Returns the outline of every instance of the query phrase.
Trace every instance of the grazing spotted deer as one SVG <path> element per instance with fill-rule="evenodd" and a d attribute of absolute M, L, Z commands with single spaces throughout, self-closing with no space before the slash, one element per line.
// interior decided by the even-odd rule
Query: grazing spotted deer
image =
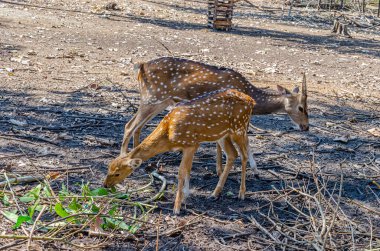
<path fill-rule="evenodd" d="M 219 181 L 212 195 L 214 197 L 218 197 L 225 183 L 234 161 L 238 154 L 233 144 L 236 144 L 241 157 L 242 166 L 241 181 L 239 195 L 239 199 L 244 199 L 246 189 L 245 185 L 246 173 L 246 165 L 248 157 L 248 141 L 247 130 L 250 119 L 255 103 L 253 99 L 247 95 L 232 89 L 222 89 L 204 95 L 190 101 L 180 103 L 166 115 L 151 134 L 139 145 L 126 155 L 117 157 L 109 164 L 107 177 L 104 182 L 104 187 L 111 187 L 121 182 L 145 161 L 154 156 L 164 152 L 181 150 L 183 155 L 178 174 L 178 188 L 174 208 L 174 213 L 179 214 L 182 200 L 189 195 L 189 183 L 193 157 L 201 142 L 212 142 L 217 141 L 222 147 L 226 154 L 227 158 L 225 167 L 219 178 Z"/>
<path fill-rule="evenodd" d="M 236 89 L 248 95 L 254 99 L 256 104 L 253 114 L 269 114 L 279 112 L 286 112 L 294 123 L 299 129 L 304 131 L 309 129 L 308 121 L 306 80 L 304 76 L 300 94 L 297 87 L 292 92 L 278 85 L 277 87 L 278 91 L 265 90 L 255 87 L 239 73 L 231 69 L 213 66 L 202 63 L 184 59 L 168 57 L 163 57 L 148 62 L 135 65 L 135 69 L 137 73 L 137 79 L 140 85 L 140 94 L 141 98 L 139 108 L 137 112 L 133 117 L 125 126 L 124 136 L 121 148 L 121 155 L 125 155 L 128 151 L 128 144 L 133 134 L 133 146 L 136 147 L 139 143 L 140 133 L 143 126 L 156 115 L 164 110 L 169 106 L 181 101 L 193 99 L 203 94 L 224 88 Z M 255 164 L 250 160 L 251 166 Z"/>

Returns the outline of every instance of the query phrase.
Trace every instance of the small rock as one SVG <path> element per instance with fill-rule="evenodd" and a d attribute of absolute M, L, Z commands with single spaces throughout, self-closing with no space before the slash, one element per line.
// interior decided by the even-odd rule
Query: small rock
<path fill-rule="evenodd" d="M 357 138 L 349 135 L 342 135 L 344 136 L 339 136 L 334 138 L 333 140 L 337 142 L 347 143 L 351 140 L 353 140 Z"/>
<path fill-rule="evenodd" d="M 26 53 L 29 55 L 33 55 L 33 56 L 38 54 L 33 50 L 30 50 Z"/>
<path fill-rule="evenodd" d="M 380 128 L 372 128 L 366 131 L 370 132 L 369 133 L 377 137 L 380 137 Z"/>
<path fill-rule="evenodd" d="M 19 126 L 26 126 L 28 123 L 25 121 L 21 121 L 13 119 L 10 119 L 9 122 L 11 124 Z"/>
<path fill-rule="evenodd" d="M 116 5 L 118 4 L 114 2 L 109 2 L 111 3 L 107 3 L 105 6 L 105 9 L 108 10 L 121 10 L 121 8 Z"/>
<path fill-rule="evenodd" d="M 335 124 L 330 122 L 326 122 L 326 124 L 324 124 L 328 127 L 332 127 L 336 125 Z"/>

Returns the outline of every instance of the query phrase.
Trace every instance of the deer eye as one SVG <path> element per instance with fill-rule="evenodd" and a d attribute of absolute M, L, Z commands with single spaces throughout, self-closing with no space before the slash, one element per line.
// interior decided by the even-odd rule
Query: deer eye
<path fill-rule="evenodd" d="M 302 107 L 298 107 L 298 108 L 300 112 L 304 112 L 304 109 Z"/>
<path fill-rule="evenodd" d="M 121 175 L 117 173 L 118 174 L 114 174 L 115 177 L 117 177 Z"/>

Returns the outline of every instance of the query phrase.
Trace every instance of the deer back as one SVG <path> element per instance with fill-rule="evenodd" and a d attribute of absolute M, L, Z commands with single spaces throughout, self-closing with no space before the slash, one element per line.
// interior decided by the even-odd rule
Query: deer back
<path fill-rule="evenodd" d="M 197 98 L 187 102 L 179 103 L 163 120 L 160 124 L 167 126 L 168 138 L 176 147 L 181 147 L 209 141 L 216 141 L 228 134 L 241 134 L 246 132 L 249 120 L 255 103 L 252 98 L 236 90 L 227 89 L 222 89 Z"/>
<path fill-rule="evenodd" d="M 171 97 L 177 102 L 183 100 L 188 100 L 193 99 L 203 94 L 226 88 L 236 89 L 247 94 L 249 88 L 254 88 L 241 74 L 231 69 L 213 66 L 185 59 L 165 57 L 139 64 L 135 67 L 137 71 L 137 78 L 140 84 L 141 101 L 145 103 L 152 103 L 161 101 Z"/>

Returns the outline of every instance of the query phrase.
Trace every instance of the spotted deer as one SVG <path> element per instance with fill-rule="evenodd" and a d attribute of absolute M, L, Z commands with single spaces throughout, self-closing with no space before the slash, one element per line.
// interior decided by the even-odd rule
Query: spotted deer
<path fill-rule="evenodd" d="M 150 120 L 169 106 L 181 101 L 193 99 L 203 94 L 223 88 L 227 88 L 236 89 L 248 95 L 254 99 L 256 104 L 253 114 L 257 115 L 274 113 L 279 112 L 286 112 L 289 116 L 294 124 L 301 130 L 308 130 L 307 95 L 305 74 L 302 82 L 301 93 L 297 87 L 292 92 L 278 85 L 276 91 L 260 89 L 254 86 L 239 73 L 231 69 L 218 67 L 185 59 L 166 57 L 162 57 L 157 59 L 135 65 L 135 70 L 137 74 L 137 79 L 139 83 L 141 100 L 138 111 L 125 126 L 124 136 L 121 148 L 120 155 L 125 155 L 128 151 L 128 144 L 133 134 L 133 146 L 135 147 L 139 144 L 139 140 L 142 127 Z M 217 148 L 217 169 L 219 175 L 221 172 L 221 156 L 220 145 Z M 250 165 L 255 168 L 256 164 L 250 157 Z"/>
<path fill-rule="evenodd" d="M 202 142 L 217 142 L 223 149 L 226 154 L 227 158 L 226 164 L 223 171 L 219 177 L 219 181 L 212 195 L 214 197 L 218 197 L 221 192 L 234 161 L 239 156 L 233 143 L 235 143 L 241 157 L 242 166 L 241 181 L 239 193 L 239 198 L 244 199 L 246 189 L 245 185 L 246 173 L 246 165 L 248 157 L 248 143 L 247 130 L 250 119 L 255 103 L 253 99 L 247 95 L 232 89 L 222 89 L 204 95 L 190 101 L 182 102 L 178 104 L 165 116 L 152 133 L 130 152 L 125 155 L 121 155 L 110 162 L 107 176 L 104 182 L 104 187 L 111 187 L 121 182 L 145 161 L 158 154 L 169 151 L 182 151 L 183 155 L 178 174 L 178 185 L 174 208 L 174 213 L 178 214 L 183 200 L 189 195 L 189 188 L 190 174 L 194 154 Z"/>

